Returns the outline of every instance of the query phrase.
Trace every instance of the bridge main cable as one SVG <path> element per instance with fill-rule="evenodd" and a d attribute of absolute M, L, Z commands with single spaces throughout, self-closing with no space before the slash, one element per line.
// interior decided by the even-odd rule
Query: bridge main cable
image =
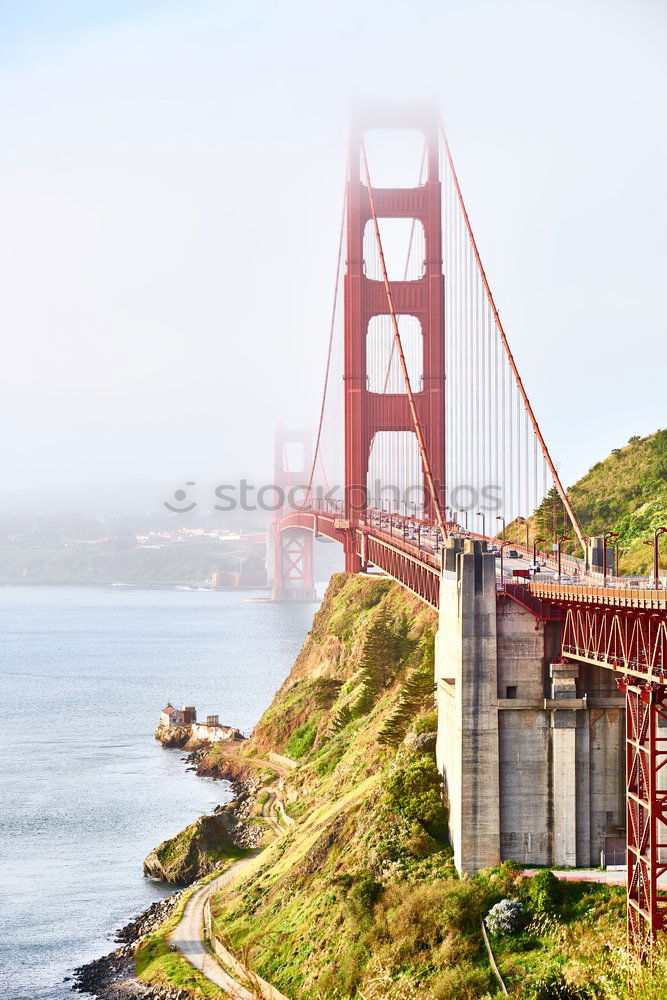
<path fill-rule="evenodd" d="M 428 486 L 439 530 L 443 539 L 448 537 L 445 520 L 443 515 L 439 496 L 436 489 L 426 443 L 417 410 L 404 353 L 390 284 L 386 265 L 370 178 L 365 145 L 362 141 L 361 146 L 362 160 L 370 207 L 379 255 L 383 278 L 394 334 L 394 340 L 404 380 L 408 402 L 414 429 L 417 439 L 424 473 Z"/>

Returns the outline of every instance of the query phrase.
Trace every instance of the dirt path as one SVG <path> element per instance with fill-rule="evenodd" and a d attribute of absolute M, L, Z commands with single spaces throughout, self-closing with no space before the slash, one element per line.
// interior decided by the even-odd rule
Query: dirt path
<path fill-rule="evenodd" d="M 266 800 L 263 804 L 261 813 L 262 817 L 276 837 L 279 837 L 285 832 L 277 817 L 278 813 L 277 798 L 275 790 L 270 786 L 266 789 L 268 796 Z"/>
<path fill-rule="evenodd" d="M 211 882 L 196 890 L 186 904 L 181 920 L 169 937 L 170 941 L 186 960 L 202 973 L 205 977 L 218 986 L 229 996 L 238 1000 L 255 1000 L 256 995 L 242 985 L 216 961 L 206 948 L 203 937 L 204 909 L 209 897 L 235 878 L 254 861 L 257 852 L 252 857 L 248 857 L 234 863 L 221 875 Z"/>

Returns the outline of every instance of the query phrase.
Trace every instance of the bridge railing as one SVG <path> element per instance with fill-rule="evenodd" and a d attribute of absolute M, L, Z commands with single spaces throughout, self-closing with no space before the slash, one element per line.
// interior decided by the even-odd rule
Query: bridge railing
<path fill-rule="evenodd" d="M 551 579 L 547 580 L 536 577 L 530 584 L 530 592 L 539 598 L 561 602 L 601 604 L 611 607 L 631 607 L 667 610 L 667 590 L 652 587 L 600 586 L 584 582 L 579 584 L 559 583 Z"/>

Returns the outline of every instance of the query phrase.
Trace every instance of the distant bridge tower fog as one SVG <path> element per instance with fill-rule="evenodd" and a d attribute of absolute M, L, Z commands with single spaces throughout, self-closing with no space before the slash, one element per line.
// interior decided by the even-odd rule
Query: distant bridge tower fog
<path fill-rule="evenodd" d="M 269 573 L 273 576 L 272 599 L 278 601 L 314 601 L 316 597 L 313 575 L 313 535 L 311 531 L 296 527 L 281 527 L 281 518 L 301 498 L 307 485 L 311 461 L 308 432 L 304 431 L 288 431 L 278 426 L 275 439 L 274 484 L 276 488 L 276 504 L 280 501 L 274 512 L 267 551 L 269 558 Z"/>

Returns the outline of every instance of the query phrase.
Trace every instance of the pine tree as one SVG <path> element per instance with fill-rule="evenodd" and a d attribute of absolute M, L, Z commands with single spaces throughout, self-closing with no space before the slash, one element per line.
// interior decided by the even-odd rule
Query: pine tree
<path fill-rule="evenodd" d="M 425 700 L 433 695 L 434 681 L 434 635 L 430 631 L 423 638 L 420 644 L 422 655 L 420 665 L 411 672 L 404 685 L 395 708 L 386 721 L 379 734 L 379 742 L 390 745 L 396 745 L 403 740 L 411 720 L 422 707 Z"/>

